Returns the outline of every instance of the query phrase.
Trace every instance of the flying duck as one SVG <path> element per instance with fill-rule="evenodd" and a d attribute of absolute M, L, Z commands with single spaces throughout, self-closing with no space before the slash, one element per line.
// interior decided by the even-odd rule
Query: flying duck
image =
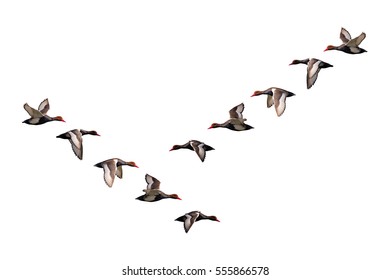
<path fill-rule="evenodd" d="M 268 108 L 275 104 L 275 108 L 276 112 L 279 117 L 284 113 L 286 106 L 286 98 L 289 97 L 296 95 L 293 93 L 280 88 L 275 87 L 271 87 L 263 91 L 255 91 L 252 97 L 254 96 L 258 96 L 262 94 L 267 94 L 267 106 Z"/>
<path fill-rule="evenodd" d="M 96 131 L 92 130 L 93 131 L 88 131 L 81 129 L 74 129 L 59 135 L 55 138 L 68 139 L 70 142 L 74 153 L 81 161 L 83 157 L 83 147 L 82 143 L 83 141 L 82 136 L 87 135 L 91 135 L 100 136 Z"/>
<path fill-rule="evenodd" d="M 191 140 L 186 143 L 182 145 L 175 145 L 169 150 L 171 151 L 181 149 L 188 149 L 196 152 L 196 153 L 202 162 L 204 162 L 206 155 L 206 151 L 214 150 L 214 148 L 202 142 L 195 140 Z"/>
<path fill-rule="evenodd" d="M 23 121 L 23 123 L 25 123 L 31 125 L 40 125 L 49 122 L 54 121 L 58 121 L 65 122 L 61 116 L 51 117 L 47 115 L 46 115 L 50 107 L 48 99 L 47 98 L 41 102 L 37 110 L 31 107 L 26 103 L 24 104 L 24 108 L 30 116 L 30 118 Z"/>
<path fill-rule="evenodd" d="M 138 168 L 138 166 L 133 162 L 126 162 L 118 158 L 112 158 L 93 165 L 100 168 L 103 168 L 104 172 L 104 179 L 108 187 L 112 187 L 115 177 L 115 175 L 120 178 L 122 178 L 123 177 L 122 166 L 125 165 Z"/>
<path fill-rule="evenodd" d="M 306 58 L 308 59 L 300 60 L 294 60 L 288 65 L 305 64 L 307 65 L 307 73 L 306 77 L 307 89 L 309 89 L 313 86 L 317 79 L 319 71 L 323 68 L 333 67 L 333 65 L 315 58 L 310 58 L 312 59 Z"/>
<path fill-rule="evenodd" d="M 340 38 L 342 41 L 344 43 L 338 46 L 329 45 L 324 51 L 332 50 L 336 50 L 344 52 L 350 54 L 360 54 L 366 52 L 368 52 L 364 49 L 359 47 L 362 41 L 366 38 L 366 34 L 363 32 L 357 37 L 352 39 L 350 34 L 346 29 L 342 28 L 341 27 Z"/>
<path fill-rule="evenodd" d="M 136 199 L 143 201 L 149 202 L 153 202 L 168 198 L 176 199 L 181 200 L 178 196 L 177 194 L 166 194 L 160 190 L 160 181 L 154 177 L 146 173 L 145 178 L 145 179 L 147 183 L 147 188 L 143 190 L 145 194 L 138 197 Z"/>
<path fill-rule="evenodd" d="M 184 223 L 184 229 L 187 234 L 188 232 L 194 223 L 198 221 L 207 219 L 210 220 L 220 222 L 217 218 L 216 216 L 209 216 L 205 215 L 199 211 L 194 211 L 187 213 L 184 215 L 179 217 L 174 221 L 179 221 Z"/>
<path fill-rule="evenodd" d="M 243 103 L 240 104 L 234 107 L 229 111 L 230 119 L 225 122 L 221 124 L 217 123 L 213 123 L 208 129 L 221 127 L 236 131 L 241 131 L 246 130 L 253 129 L 253 127 L 249 125 L 244 123 L 246 120 L 243 116 L 242 112 L 243 112 L 245 107 Z"/>

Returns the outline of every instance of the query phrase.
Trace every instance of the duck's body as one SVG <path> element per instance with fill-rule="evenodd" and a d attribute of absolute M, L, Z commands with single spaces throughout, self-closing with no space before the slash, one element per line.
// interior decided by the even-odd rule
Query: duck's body
<path fill-rule="evenodd" d="M 186 143 L 182 145 L 174 145 L 171 149 L 170 151 L 181 149 L 188 149 L 196 152 L 196 153 L 202 162 L 205 160 L 206 155 L 206 151 L 210 151 L 215 149 L 214 148 L 202 142 L 195 140 L 191 140 Z"/>
<path fill-rule="evenodd" d="M 319 71 L 323 68 L 333 67 L 333 65 L 315 58 L 310 58 L 312 59 L 307 58 L 309 59 L 299 60 L 294 60 L 289 64 L 291 65 L 302 64 L 306 64 L 307 66 L 307 73 L 306 77 L 307 89 L 309 89 L 313 86 L 317 79 Z"/>
<path fill-rule="evenodd" d="M 217 128 L 220 127 L 229 129 L 235 131 L 241 131 L 253 129 L 253 127 L 245 123 L 246 119 L 244 118 L 242 113 L 244 109 L 245 108 L 243 103 L 240 104 L 234 107 L 229 111 L 230 119 L 223 123 L 213 123 L 209 128 L 209 129 L 213 128 Z"/>
<path fill-rule="evenodd" d="M 268 108 L 274 105 L 278 117 L 279 117 L 284 113 L 286 106 L 286 98 L 288 97 L 295 96 L 295 94 L 293 93 L 280 88 L 275 87 L 271 87 L 263 91 L 255 91 L 252 97 L 254 96 L 258 96 L 264 94 L 268 95 L 267 100 L 267 106 Z"/>
<path fill-rule="evenodd" d="M 359 36 L 352 39 L 351 35 L 350 34 L 345 28 L 341 28 L 340 37 L 341 41 L 344 43 L 338 46 L 329 45 L 324 51 L 332 50 L 336 50 L 344 52 L 350 54 L 360 54 L 366 52 L 368 52 L 364 49 L 359 47 L 362 41 L 366 38 L 366 35 L 363 31 Z"/>
<path fill-rule="evenodd" d="M 184 223 L 184 229 L 187 234 L 188 232 L 194 223 L 198 221 L 207 219 L 210 220 L 219 222 L 219 220 L 215 217 L 217 216 L 209 216 L 205 215 L 199 211 L 194 211 L 187 213 L 184 215 L 179 217 L 174 221 L 179 221 Z"/>
<path fill-rule="evenodd" d="M 123 176 L 122 165 L 127 165 L 133 167 L 139 167 L 133 162 L 127 162 L 122 160 L 118 158 L 112 158 L 93 165 L 100 168 L 103 168 L 104 172 L 104 179 L 108 187 L 112 187 L 115 177 L 116 176 L 121 179 Z"/>
<path fill-rule="evenodd" d="M 30 116 L 30 118 L 23 121 L 23 123 L 25 123 L 31 125 L 40 125 L 49 122 L 54 121 L 58 121 L 65 122 L 61 116 L 51 117 L 47 115 L 48 110 L 49 111 L 50 107 L 48 99 L 44 99 L 41 103 L 38 108 L 38 110 L 33 108 L 26 103 L 24 104 L 24 108 Z"/>
<path fill-rule="evenodd" d="M 95 131 L 88 131 L 81 129 L 74 129 L 59 135 L 55 137 L 57 138 L 66 139 L 70 141 L 74 154 L 81 160 L 82 160 L 83 156 L 83 146 L 82 142 L 83 142 L 82 136 L 86 135 L 90 135 L 101 136 Z"/>
<path fill-rule="evenodd" d="M 154 177 L 146 173 L 145 178 L 145 179 L 147 183 L 147 188 L 143 190 L 145 194 L 136 198 L 136 199 L 147 202 L 153 202 L 168 198 L 177 199 L 181 200 L 178 196 L 177 194 L 167 194 L 161 191 L 160 188 L 160 181 Z"/>

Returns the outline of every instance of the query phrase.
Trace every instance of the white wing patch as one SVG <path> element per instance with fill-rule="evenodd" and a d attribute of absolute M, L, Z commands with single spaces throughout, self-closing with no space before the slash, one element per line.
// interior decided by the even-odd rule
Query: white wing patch
<path fill-rule="evenodd" d="M 145 178 L 145 179 L 147 183 L 147 189 L 150 190 L 154 182 L 153 177 L 148 174 L 147 174 Z"/>
<path fill-rule="evenodd" d="M 318 76 L 318 74 L 320 70 L 319 66 L 321 62 L 322 61 L 318 60 L 313 63 L 309 63 L 308 67 L 307 78 L 307 87 L 308 89 L 312 87 L 314 84 Z"/>
<path fill-rule="evenodd" d="M 230 118 L 237 118 L 242 119 L 243 117 L 242 112 L 244 111 L 244 107 L 245 108 L 243 103 L 240 104 L 232 108 L 229 112 Z"/>
<path fill-rule="evenodd" d="M 107 163 L 103 164 L 104 175 L 104 179 L 106 183 L 109 187 L 112 187 L 114 180 L 114 175 L 112 171 L 109 167 Z"/>
<path fill-rule="evenodd" d="M 281 94 L 280 98 L 276 107 L 275 106 L 276 112 L 279 117 L 284 113 L 286 105 L 285 103 L 286 97 L 286 93 L 282 93 L 284 94 Z"/>
<path fill-rule="evenodd" d="M 188 214 L 184 215 L 186 216 L 186 219 L 184 223 L 184 227 L 186 232 L 188 232 L 198 217 L 199 215 L 198 211 L 197 213 L 191 214 L 193 215 Z"/>
<path fill-rule="evenodd" d="M 39 111 L 44 115 L 46 115 L 50 108 L 50 107 L 47 97 L 46 99 L 42 101 L 38 108 L 38 112 Z"/>
<path fill-rule="evenodd" d="M 310 69 L 308 69 L 308 73 L 310 77 L 312 76 L 318 71 L 319 65 L 322 62 L 318 60 L 319 61 L 317 61 L 311 65 Z"/>
<path fill-rule="evenodd" d="M 244 104 L 242 103 L 239 105 L 238 106 L 236 110 L 236 112 L 238 116 L 238 118 L 242 119 L 243 118 L 243 114 L 242 114 L 244 110 Z"/>
<path fill-rule="evenodd" d="M 160 186 L 160 181 L 158 180 L 152 176 L 148 174 L 146 174 L 145 179 L 147 183 L 147 190 L 158 190 Z"/>
<path fill-rule="evenodd" d="M 82 159 L 82 139 L 81 134 L 78 130 L 75 130 L 68 132 L 70 136 L 70 137 L 69 141 L 71 142 L 73 152 L 74 152 L 76 156 L 80 159 Z"/>
<path fill-rule="evenodd" d="M 196 152 L 197 152 L 198 155 L 202 162 L 204 161 L 206 153 L 205 154 L 204 143 L 200 143 L 202 144 L 199 144 L 197 148 L 198 148 Z"/>
<path fill-rule="evenodd" d="M 342 41 L 342 42 L 346 44 L 347 43 L 351 40 L 351 36 L 349 32 L 346 29 L 342 28 L 341 27 L 340 38 Z"/>

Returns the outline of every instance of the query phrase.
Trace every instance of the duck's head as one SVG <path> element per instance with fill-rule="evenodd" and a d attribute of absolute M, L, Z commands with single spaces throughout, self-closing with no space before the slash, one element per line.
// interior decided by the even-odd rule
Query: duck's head
<path fill-rule="evenodd" d="M 294 60 L 288 65 L 293 65 L 301 63 L 298 61 L 300 60 Z"/>
<path fill-rule="evenodd" d="M 181 198 L 178 198 L 180 197 L 176 194 L 172 194 L 171 193 L 170 198 L 175 199 L 181 200 Z"/>
<path fill-rule="evenodd" d="M 209 218 L 210 220 L 220 222 L 217 218 L 216 216 L 210 216 Z"/>
<path fill-rule="evenodd" d="M 212 123 L 210 127 L 207 129 L 217 128 L 221 126 L 220 124 L 216 123 Z"/>
<path fill-rule="evenodd" d="M 87 130 L 80 129 L 81 134 L 84 135 L 91 135 L 100 136 L 95 130 L 89 131 L 85 131 Z"/>
<path fill-rule="evenodd" d="M 258 96 L 262 94 L 264 94 L 264 92 L 262 91 L 255 91 L 251 96 L 251 97 Z"/>
<path fill-rule="evenodd" d="M 182 147 L 178 145 L 174 145 L 169 151 L 177 150 L 181 148 Z"/>
<path fill-rule="evenodd" d="M 89 133 L 88 134 L 97 136 L 101 136 L 94 130 L 93 131 L 89 131 Z"/>
<path fill-rule="evenodd" d="M 128 164 L 126 165 L 133 167 L 139 168 L 136 164 L 135 162 L 131 161 L 126 163 Z"/>
<path fill-rule="evenodd" d="M 324 51 L 324 52 L 329 50 L 333 50 L 336 49 L 336 46 L 330 45 L 328 45 Z"/>
<path fill-rule="evenodd" d="M 57 116 L 53 118 L 53 120 L 58 121 L 65 122 L 65 121 L 61 116 Z"/>
<path fill-rule="evenodd" d="M 304 64 L 308 64 L 309 60 L 310 59 L 306 59 L 300 60 L 296 59 L 292 61 L 289 65 Z"/>

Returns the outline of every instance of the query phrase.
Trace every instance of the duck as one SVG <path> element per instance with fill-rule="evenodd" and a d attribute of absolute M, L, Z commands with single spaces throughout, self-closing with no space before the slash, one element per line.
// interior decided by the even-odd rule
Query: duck
<path fill-rule="evenodd" d="M 188 149 L 196 152 L 196 153 L 202 162 L 204 162 L 206 155 L 206 151 L 216 150 L 214 148 L 204 143 L 197 140 L 191 140 L 186 143 L 182 145 L 175 145 L 169 150 L 171 151 L 181 149 Z"/>
<path fill-rule="evenodd" d="M 138 168 L 138 167 L 135 162 L 132 161 L 128 162 L 118 158 L 113 158 L 98 163 L 93 166 L 95 166 L 101 168 L 103 168 L 104 172 L 104 180 L 107 185 L 107 186 L 111 188 L 114 182 L 115 176 L 115 175 L 119 178 L 121 179 L 123 177 L 122 166 L 125 165 Z"/>
<path fill-rule="evenodd" d="M 240 104 L 234 107 L 229 111 L 230 119 L 225 122 L 221 124 L 219 123 L 213 123 L 209 128 L 209 129 L 216 128 L 220 127 L 229 129 L 235 131 L 241 131 L 253 129 L 254 127 L 251 126 L 245 123 L 244 123 L 247 119 L 243 117 L 243 112 L 245 107 L 243 103 Z"/>
<path fill-rule="evenodd" d="M 295 59 L 288 65 L 305 64 L 307 65 L 307 73 L 306 77 L 307 89 L 309 89 L 313 86 L 317 79 L 319 71 L 323 68 L 327 68 L 332 67 L 334 66 L 330 64 L 321 60 L 315 58 L 311 58 L 311 59 L 308 58 L 303 60 L 299 60 Z"/>
<path fill-rule="evenodd" d="M 160 181 L 154 177 L 146 173 L 145 178 L 145 179 L 147 183 L 147 188 L 143 190 L 145 194 L 138 197 L 135 199 L 147 202 L 153 202 L 169 198 L 181 200 L 181 198 L 179 198 L 177 194 L 166 194 L 160 190 Z"/>
<path fill-rule="evenodd" d="M 188 232 L 194 223 L 201 220 L 205 220 L 208 219 L 208 220 L 220 222 L 217 218 L 216 216 L 209 216 L 205 215 L 199 211 L 192 211 L 190 212 L 185 214 L 185 215 L 179 217 L 174 221 L 179 221 L 184 223 L 184 229 L 187 234 Z"/>
<path fill-rule="evenodd" d="M 344 43 L 338 46 L 328 45 L 326 49 L 323 51 L 336 50 L 341 51 L 350 54 L 360 54 L 366 52 L 368 52 L 364 49 L 359 47 L 362 41 L 366 38 L 366 35 L 363 31 L 359 36 L 352 39 L 351 35 L 350 34 L 345 28 L 341 28 L 340 37 L 341 41 Z"/>
<path fill-rule="evenodd" d="M 263 94 L 267 94 L 267 107 L 269 108 L 273 105 L 275 105 L 275 108 L 277 116 L 279 117 L 284 113 L 286 106 L 286 98 L 288 97 L 295 96 L 295 94 L 286 90 L 276 87 L 271 87 L 263 91 L 255 91 L 251 97 L 258 96 Z"/>
<path fill-rule="evenodd" d="M 82 143 L 83 141 L 82 136 L 87 135 L 101 136 L 94 130 L 88 131 L 87 130 L 79 129 L 74 129 L 59 135 L 55 137 L 57 138 L 64 139 L 68 139 L 70 142 L 74 153 L 81 161 L 83 158 L 83 147 Z"/>
<path fill-rule="evenodd" d="M 65 122 L 65 121 L 61 116 L 51 117 L 47 115 L 48 110 L 49 111 L 50 107 L 48 99 L 47 98 L 41 102 L 38 108 L 38 110 L 31 107 L 26 103 L 24 104 L 24 108 L 30 116 L 30 118 L 23 121 L 23 123 L 25 123 L 31 125 L 41 125 L 48 122 L 54 121 L 58 121 Z"/>

